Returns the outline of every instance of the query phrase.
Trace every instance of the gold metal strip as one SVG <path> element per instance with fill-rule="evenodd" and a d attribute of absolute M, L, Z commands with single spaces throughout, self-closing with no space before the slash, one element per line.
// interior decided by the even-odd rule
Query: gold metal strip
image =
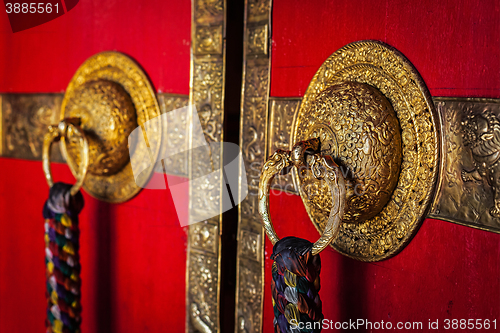
<path fill-rule="evenodd" d="M 489 185 L 488 176 L 499 180 L 500 172 L 495 163 L 489 163 L 482 171 L 485 177 L 464 181 L 464 177 L 469 179 L 467 171 L 472 171 L 482 156 L 476 156 L 476 163 L 470 147 L 474 147 L 478 151 L 493 156 L 500 153 L 500 99 L 468 98 L 456 98 L 434 97 L 433 100 L 441 120 L 442 149 L 443 153 L 438 184 L 428 217 L 442 220 L 491 232 L 500 233 L 500 218 L 492 216 L 490 211 L 494 206 L 496 192 L 494 186 Z M 294 105 L 301 102 L 298 98 L 270 98 L 270 125 L 268 146 L 272 147 L 269 152 L 279 149 L 289 149 L 291 134 L 287 132 L 288 124 L 293 124 L 298 109 Z M 281 177 L 274 185 L 274 189 L 286 191 L 297 195 L 296 186 L 290 178 Z M 470 136 L 469 140 L 474 141 L 465 146 L 464 135 Z M 485 138 L 491 137 L 489 141 L 479 139 L 483 133 L 487 134 Z M 467 121 L 472 126 L 468 131 L 463 124 Z M 486 114 L 490 122 L 485 118 L 477 117 L 482 114 Z M 470 133 L 472 128 L 477 128 L 478 133 Z M 488 152 L 480 146 L 491 148 Z M 498 139 L 499 145 L 495 145 Z"/>
<path fill-rule="evenodd" d="M 271 9 L 272 1 L 266 0 L 247 0 L 245 4 L 244 43 L 244 59 L 240 130 L 240 146 L 243 151 L 243 158 L 247 175 L 240 175 L 240 179 L 247 176 L 248 194 L 239 206 L 237 265 L 237 278 L 235 324 L 235 332 L 248 332 L 257 333 L 262 331 L 262 316 L 264 288 L 264 232 L 259 218 L 257 197 L 259 180 L 262 167 L 266 159 L 266 148 L 268 128 L 268 105 L 270 77 L 270 51 L 269 47 L 271 32 Z"/>
<path fill-rule="evenodd" d="M 190 123 L 186 113 L 174 114 L 169 112 L 189 105 L 189 97 L 185 95 L 179 95 L 162 93 L 158 95 L 158 101 L 160 108 L 161 114 L 167 113 L 166 118 L 166 127 L 163 123 L 162 130 L 162 137 L 167 139 L 163 140 L 165 144 L 161 146 L 160 156 L 169 156 L 164 160 L 166 169 L 168 174 L 184 177 L 188 177 L 188 144 Z M 167 151 L 179 151 L 178 146 L 187 148 L 180 154 L 170 157 Z M 163 166 L 160 165 L 156 172 L 163 173 Z"/>
<path fill-rule="evenodd" d="M 59 122 L 62 101 L 64 94 L 43 94 L 34 93 L 30 94 L 0 94 L 0 147 L 0 156 L 5 157 L 33 160 L 41 160 L 43 142 L 43 138 L 48 126 Z M 176 119 L 172 117 L 167 117 L 167 125 L 162 127 L 166 145 L 165 149 L 175 145 L 181 145 L 187 148 L 187 135 L 189 128 L 189 124 L 186 119 Z M 162 114 L 188 105 L 189 100 L 187 95 L 161 93 L 157 94 Z M 181 176 L 187 177 L 187 151 L 186 158 L 167 159 L 169 173 Z M 52 147 L 51 161 L 65 163 L 57 143 Z M 155 170 L 161 173 L 162 170 Z"/>
<path fill-rule="evenodd" d="M 1 139 L 3 148 L 1 156 L 15 158 L 33 160 L 41 160 L 42 156 L 43 138 L 49 125 L 56 124 L 60 121 L 60 113 L 63 94 L 3 94 L 1 99 L 2 119 L 2 135 Z M 60 152 L 59 144 L 54 144 L 51 151 L 52 161 L 57 162 L 64 162 L 63 158 Z"/>
<path fill-rule="evenodd" d="M 290 150 L 293 144 L 291 140 L 292 127 L 299 109 L 300 108 L 301 98 L 270 98 L 269 104 L 270 114 L 270 118 L 268 134 L 268 147 L 269 147 L 266 160 L 278 149 L 286 150 Z M 291 173 L 284 175 L 277 175 L 272 184 L 272 188 L 275 190 L 279 190 L 298 195 L 299 193 Z M 292 172 L 296 172 L 294 168 Z"/>
<path fill-rule="evenodd" d="M 428 217 L 439 219 L 500 234 L 500 99 L 462 98 L 451 98 L 435 97 L 434 102 L 441 118 L 442 128 L 442 149 L 443 153 L 437 191 Z"/>
<path fill-rule="evenodd" d="M 223 142 L 223 114 L 225 62 L 225 15 L 226 5 L 225 0 L 208 1 L 202 0 L 192 0 L 192 36 L 191 75 L 189 105 L 196 108 L 206 142 L 193 142 L 204 139 L 189 133 L 189 148 L 216 142 Z M 220 263 L 221 247 L 220 240 L 222 221 L 222 214 L 189 226 L 188 241 L 186 273 L 186 332 L 220 332 L 220 278 L 221 272 Z M 198 175 L 203 175 L 207 165 L 211 165 L 213 170 L 219 170 L 218 180 L 223 179 L 222 171 L 223 169 L 222 150 L 216 153 L 211 150 L 209 154 L 199 154 L 190 149 L 188 156 L 189 196 L 189 221 L 199 221 L 197 209 L 202 206 L 208 196 L 213 198 L 210 203 L 222 206 L 222 187 L 206 191 L 197 191 L 195 181 Z M 198 119 L 189 119 L 190 128 L 193 129 L 193 123 Z"/>

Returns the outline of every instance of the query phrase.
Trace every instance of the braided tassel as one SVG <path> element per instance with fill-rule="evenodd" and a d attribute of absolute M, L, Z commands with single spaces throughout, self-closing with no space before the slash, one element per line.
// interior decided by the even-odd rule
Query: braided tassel
<path fill-rule="evenodd" d="M 321 264 L 319 255 L 313 256 L 311 252 L 313 244 L 306 240 L 294 237 L 285 237 L 276 243 L 273 248 L 273 253 L 271 257 L 274 261 L 272 268 L 272 281 L 271 285 L 273 305 L 275 317 L 274 321 L 275 333 L 308 332 L 320 332 L 323 318 L 321 301 L 318 294 L 320 287 L 320 276 Z"/>
<path fill-rule="evenodd" d="M 79 245 L 78 215 L 83 207 L 83 197 L 79 191 L 73 198 L 70 194 L 71 185 L 56 183 L 50 190 L 49 197 L 44 206 L 43 213 L 45 220 L 45 247 L 47 314 L 46 327 L 46 333 L 65 333 L 80 332 L 81 317 L 80 292 L 80 267 L 78 251 Z"/>

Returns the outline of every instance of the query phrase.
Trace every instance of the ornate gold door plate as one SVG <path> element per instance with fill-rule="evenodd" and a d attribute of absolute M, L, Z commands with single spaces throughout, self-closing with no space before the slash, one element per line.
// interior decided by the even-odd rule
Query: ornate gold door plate
<path fill-rule="evenodd" d="M 135 179 L 131 168 L 128 144 L 128 136 L 138 126 L 144 127 L 146 122 L 160 115 L 160 110 L 152 87 L 146 75 L 134 61 L 125 55 L 115 52 L 103 52 L 91 57 L 79 68 L 68 86 L 61 106 L 61 118 L 76 118 L 80 120 L 81 126 L 89 141 L 90 159 L 89 169 L 83 187 L 87 192 L 98 199 L 111 202 L 124 202 L 136 195 L 148 180 L 152 172 L 160 149 L 160 145 L 152 145 L 149 150 L 131 148 L 130 153 L 144 155 L 133 158 L 144 163 L 147 171 L 141 174 L 141 178 Z M 74 175 L 79 165 L 78 146 L 63 138 L 61 149 Z M 148 126 L 149 142 L 161 142 L 161 122 L 154 122 L 152 126 Z"/>
<path fill-rule="evenodd" d="M 374 41 L 360 41 L 348 45 L 337 51 L 325 61 L 311 81 L 300 106 L 292 128 L 292 143 L 318 136 L 322 143 L 322 153 L 332 156 L 340 166 L 348 180 L 346 210 L 338 237 L 332 245 L 338 252 L 362 261 L 378 261 L 392 256 L 404 247 L 414 235 L 425 216 L 432 198 L 438 173 L 439 141 L 439 119 L 426 86 L 416 70 L 402 54 L 388 45 Z M 313 181 L 309 172 L 294 173 L 294 180 L 310 217 L 320 234 L 324 228 L 331 205 L 331 197 L 327 188 Z"/>
<path fill-rule="evenodd" d="M 490 185 L 495 168 L 493 164 L 486 170 L 478 168 L 470 147 L 477 147 L 481 134 L 484 139 L 494 138 L 498 127 L 492 117 L 475 117 L 472 123 L 482 125 L 483 133 L 476 133 L 476 141 L 466 146 L 463 138 L 465 121 L 474 113 L 490 112 L 498 117 L 500 113 L 499 100 L 431 97 L 418 72 L 401 53 L 387 45 L 374 41 L 363 41 L 347 45 L 336 52 L 324 62 L 312 80 L 304 97 L 270 97 L 269 90 L 271 48 L 261 48 L 269 51 L 253 53 L 256 40 L 262 45 L 271 44 L 272 29 L 270 17 L 272 1 L 259 1 L 246 4 L 244 79 L 242 95 L 240 146 L 243 150 L 248 173 L 249 195 L 240 205 L 238 234 L 236 321 L 235 331 L 260 332 L 262 325 L 262 307 L 264 291 L 264 230 L 258 217 L 258 203 L 257 190 L 251 191 L 259 177 L 250 172 L 262 171 L 263 164 L 278 149 L 289 151 L 298 142 L 316 137 L 321 140 L 321 153 L 332 156 L 337 164 L 351 167 L 350 192 L 354 207 L 360 207 L 363 212 L 353 210 L 349 218 L 362 212 L 368 215 L 342 224 L 338 238 L 331 245 L 342 254 L 361 261 L 385 260 L 407 246 L 426 216 L 500 233 L 500 219 L 489 214 L 495 205 L 494 195 L 498 189 Z M 311 220 L 321 235 L 330 211 L 331 195 L 327 185 L 313 178 L 308 170 L 294 172 L 277 176 L 272 183 L 274 189 L 301 196 Z M 367 125 L 371 116 L 359 114 L 359 108 L 368 99 L 378 101 L 382 110 L 384 103 L 375 96 L 370 87 L 379 92 L 390 104 L 396 117 L 397 132 L 389 112 L 383 122 L 370 133 L 364 132 L 362 124 Z M 383 157 L 384 166 L 378 175 L 360 172 L 365 156 L 365 149 L 379 152 L 372 157 Z M 365 177 L 375 185 L 367 190 L 380 195 L 378 202 L 364 201 L 353 196 L 355 187 L 364 190 L 356 180 L 355 175 Z M 340 91 L 347 95 L 351 94 L 351 106 L 358 109 L 350 115 L 334 113 L 344 105 Z M 365 134 L 376 135 L 386 143 L 377 148 L 377 144 L 360 145 Z M 341 85 L 356 85 L 366 92 L 360 96 Z M 265 38 L 256 38 L 256 31 L 263 31 L 265 26 L 267 34 Z M 386 152 L 393 151 L 392 159 L 382 154 L 384 147 Z M 484 152 L 490 154 L 500 151 L 500 146 Z M 372 208 L 366 210 L 367 204 L 373 204 Z M 401 150 L 398 158 L 397 145 Z"/>

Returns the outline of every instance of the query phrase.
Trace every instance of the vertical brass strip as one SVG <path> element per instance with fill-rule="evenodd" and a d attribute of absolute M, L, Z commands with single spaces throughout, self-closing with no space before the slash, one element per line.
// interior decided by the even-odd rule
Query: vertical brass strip
<path fill-rule="evenodd" d="M 198 223 L 190 224 L 199 220 L 200 209 L 208 196 L 212 198 L 210 203 L 222 208 L 222 180 L 222 149 L 216 152 L 210 149 L 208 154 L 201 154 L 190 149 L 188 160 L 189 188 L 189 213 L 190 225 L 188 235 L 186 274 L 186 332 L 220 332 L 220 254 L 221 214 Z M 189 105 L 196 108 L 197 114 L 191 113 L 189 147 L 199 147 L 200 145 L 223 142 L 223 115 L 225 56 L 225 0 L 208 1 L 204 0 L 192 0 L 192 28 L 191 73 Z M 206 174 L 207 164 L 213 172 L 220 171 L 216 177 L 220 184 L 220 188 L 204 191 L 197 190 L 196 179 Z M 204 135 L 204 139 L 193 133 L 194 124 L 198 122 L 198 116 Z"/>
<path fill-rule="evenodd" d="M 241 174 L 240 179 L 247 176 L 248 190 L 248 196 L 239 204 L 237 266 L 237 280 L 235 322 L 235 332 L 248 332 L 257 333 L 262 331 L 262 316 L 264 289 L 264 235 L 258 212 L 258 202 L 257 197 L 259 180 L 262 167 L 266 158 L 266 148 L 268 125 L 268 106 L 270 79 L 270 63 L 271 11 L 272 0 L 247 0 L 245 4 L 244 49 L 243 83 L 242 92 L 240 134 L 240 147 L 243 152 L 246 174 Z"/>

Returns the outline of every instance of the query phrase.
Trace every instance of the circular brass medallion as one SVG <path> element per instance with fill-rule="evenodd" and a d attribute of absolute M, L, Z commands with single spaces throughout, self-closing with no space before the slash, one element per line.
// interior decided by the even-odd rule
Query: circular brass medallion
<path fill-rule="evenodd" d="M 149 179 L 154 167 L 150 162 L 152 157 L 156 160 L 160 146 L 154 145 L 153 156 L 146 155 L 146 151 L 132 148 L 132 154 L 140 154 L 145 156 L 134 156 L 134 160 L 143 161 L 145 170 L 137 180 L 134 177 L 130 163 L 130 155 L 127 138 L 136 127 L 143 126 L 148 120 L 161 115 L 154 91 L 147 77 L 140 67 L 131 58 L 116 52 L 103 52 L 91 57 L 79 68 L 68 86 L 62 103 L 61 118 L 78 118 L 89 142 L 90 164 L 83 188 L 94 197 L 101 200 L 117 203 L 127 201 L 139 192 Z M 78 142 L 63 139 L 61 148 L 73 173 L 77 170 L 80 162 Z M 154 122 L 148 128 L 148 140 L 161 141 L 161 122 Z"/>
<path fill-rule="evenodd" d="M 437 180 L 439 147 L 438 118 L 430 94 L 418 73 L 404 56 L 396 50 L 382 43 L 374 41 L 363 41 L 350 44 L 337 51 L 326 60 L 314 76 L 305 94 L 293 127 L 292 143 L 317 137 L 321 139 L 322 153 L 333 157 L 349 181 L 346 198 L 346 214 L 338 236 L 332 246 L 338 251 L 350 257 L 363 261 L 379 261 L 394 255 L 408 243 L 424 218 Z M 324 184 L 312 181 L 308 171 L 294 172 L 294 179 L 309 215 L 319 232 L 323 232 L 332 204 L 328 189 Z"/>

